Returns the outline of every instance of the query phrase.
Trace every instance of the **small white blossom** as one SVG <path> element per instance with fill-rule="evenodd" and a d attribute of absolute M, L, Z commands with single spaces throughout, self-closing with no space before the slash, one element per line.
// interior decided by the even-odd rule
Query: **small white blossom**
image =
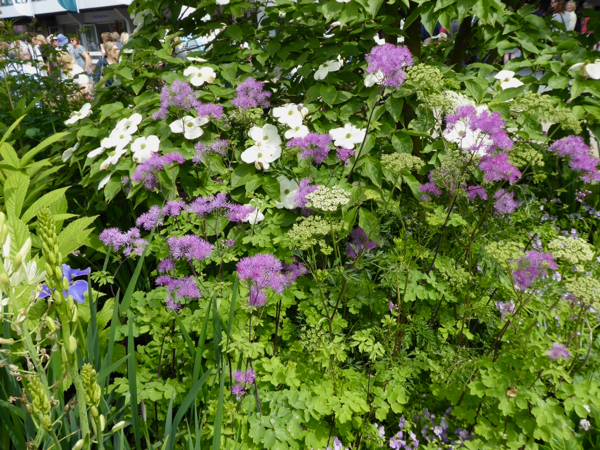
<path fill-rule="evenodd" d="M 486 154 L 488 148 L 494 144 L 485 134 L 478 130 L 472 130 L 469 126 L 468 119 L 461 119 L 456 122 L 452 128 L 445 130 L 443 134 L 445 139 L 450 142 L 456 143 L 462 149 L 468 151 L 477 146 L 477 155 L 482 156 Z"/>
<path fill-rule="evenodd" d="M 310 201 L 306 204 L 306 207 L 316 209 L 327 212 L 334 212 L 341 206 L 348 204 L 350 196 L 349 192 L 337 185 L 330 187 L 320 185 L 315 191 L 307 195 L 306 194 L 306 199 Z"/>
<path fill-rule="evenodd" d="M 255 208 L 255 210 L 246 217 L 243 221 L 243 222 L 247 222 L 253 225 L 254 225 L 262 221 L 265 217 L 263 213 L 260 210 Z"/>
<path fill-rule="evenodd" d="M 101 171 L 102 170 L 106 170 L 108 169 L 110 165 L 115 165 L 126 152 L 126 150 L 122 149 L 117 149 L 109 153 L 109 157 L 105 160 L 104 160 L 100 166 Z"/>
<path fill-rule="evenodd" d="M 502 89 L 515 88 L 525 84 L 516 78 L 514 78 L 515 72 L 508 70 L 502 70 L 496 74 L 494 78 L 500 81 L 501 87 Z"/>
<path fill-rule="evenodd" d="M 133 160 L 137 163 L 141 163 L 151 158 L 152 154 L 159 151 L 160 142 L 159 138 L 155 135 L 151 135 L 147 137 L 140 137 L 135 140 L 131 145 L 131 149 L 133 153 Z"/>
<path fill-rule="evenodd" d="M 583 407 L 589 414 L 591 411 L 590 407 L 589 406 L 584 404 Z"/>
<path fill-rule="evenodd" d="M 181 119 L 175 121 L 169 125 L 170 128 L 173 133 L 183 133 L 185 138 L 189 140 L 195 139 L 203 135 L 204 131 L 202 130 L 201 126 L 207 123 L 209 120 L 206 116 L 198 118 L 187 115 Z"/>
<path fill-rule="evenodd" d="M 127 133 L 126 130 L 115 128 L 111 133 L 108 138 L 103 139 L 101 143 L 101 148 L 115 148 L 119 151 L 123 149 L 131 142 L 132 138 L 131 134 Z"/>
<path fill-rule="evenodd" d="M 322 80 L 326 77 L 329 72 L 333 72 L 338 71 L 341 67 L 340 61 L 334 60 L 330 60 L 320 65 L 317 71 L 315 72 L 314 77 L 315 80 Z"/>
<path fill-rule="evenodd" d="M 342 128 L 336 128 L 329 131 L 330 136 L 334 141 L 334 146 L 346 148 L 352 150 L 356 144 L 361 143 L 364 139 L 366 134 L 366 130 L 358 128 L 352 124 L 347 124 Z"/>
<path fill-rule="evenodd" d="M 230 3 L 230 0 L 216 0 L 216 5 L 226 5 Z"/>
<path fill-rule="evenodd" d="M 588 420 L 584 419 L 581 419 L 579 424 L 581 429 L 585 430 L 586 431 L 590 429 L 591 424 Z"/>
<path fill-rule="evenodd" d="M 85 103 L 81 108 L 79 111 L 72 112 L 68 120 L 64 121 L 66 125 L 70 125 L 75 123 L 84 118 L 89 116 L 91 113 L 91 104 L 89 103 Z"/>
<path fill-rule="evenodd" d="M 283 176 L 279 176 L 277 179 L 280 184 L 280 202 L 277 202 L 276 207 L 282 209 L 280 208 L 293 209 L 299 207 L 293 200 L 294 197 L 299 187 L 298 183 Z"/>
<path fill-rule="evenodd" d="M 207 66 L 199 68 L 194 66 L 189 66 L 191 67 L 186 68 L 182 75 L 190 78 L 190 83 L 197 87 L 202 85 L 205 83 L 209 84 L 213 82 L 216 78 L 216 72 L 212 68 Z"/>

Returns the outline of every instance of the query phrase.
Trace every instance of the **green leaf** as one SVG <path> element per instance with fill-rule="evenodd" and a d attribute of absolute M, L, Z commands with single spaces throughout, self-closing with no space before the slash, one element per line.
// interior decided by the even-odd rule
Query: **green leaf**
<path fill-rule="evenodd" d="M 39 144 L 24 155 L 21 161 L 20 167 L 25 168 L 31 159 L 41 151 L 54 143 L 58 141 L 64 140 L 71 132 L 60 132 L 62 133 L 57 133 L 45 139 Z"/>
<path fill-rule="evenodd" d="M 13 147 L 9 144 L 3 142 L 0 146 L 0 155 L 3 159 L 3 162 L 14 169 L 18 169 L 20 166 L 20 161 L 18 156 Z"/>
<path fill-rule="evenodd" d="M 371 180 L 376 186 L 380 187 L 382 180 L 382 172 L 381 165 L 378 159 L 372 156 L 367 156 L 361 160 L 359 170 Z"/>
<path fill-rule="evenodd" d="M 365 10 L 373 19 L 377 14 L 383 3 L 383 0 L 356 0 Z"/>
<path fill-rule="evenodd" d="M 130 399 L 131 417 L 135 440 L 136 448 L 141 448 L 140 442 L 140 436 L 138 412 L 137 387 L 136 366 L 136 360 L 135 355 L 136 351 L 134 342 L 133 327 L 133 315 L 129 318 L 127 348 L 128 348 L 128 352 L 131 356 L 128 361 L 128 369 L 127 371 L 128 375 Z"/>
<path fill-rule="evenodd" d="M 6 179 L 4 186 L 4 196 L 6 200 L 6 209 L 8 216 L 20 217 L 22 207 L 26 196 L 30 181 L 29 177 L 19 172 L 15 172 Z"/>
<path fill-rule="evenodd" d="M 359 213 L 359 225 L 365 232 L 370 240 L 380 243 L 379 234 L 379 220 L 368 210 L 364 208 L 360 208 Z"/>
<path fill-rule="evenodd" d="M 0 141 L 0 148 L 10 136 L 12 132 L 20 123 L 25 117 L 25 115 L 23 115 L 13 122 L 12 124 L 7 130 Z"/>
<path fill-rule="evenodd" d="M 327 105 L 332 106 L 337 97 L 337 92 L 335 88 L 335 87 L 328 85 L 322 85 L 320 90 L 320 94 L 323 100 Z"/>
<path fill-rule="evenodd" d="M 254 166 L 250 164 L 239 164 L 234 170 L 231 175 L 231 186 L 235 188 L 236 187 L 246 184 L 252 177 L 256 172 L 256 170 Z"/>
<path fill-rule="evenodd" d="M 413 142 L 411 137 L 403 130 L 399 130 L 392 135 L 392 144 L 397 152 L 402 153 L 412 153 L 413 146 Z"/>
<path fill-rule="evenodd" d="M 98 216 L 92 216 L 90 217 L 83 217 L 72 222 L 58 235 L 60 252 L 65 256 L 66 256 L 76 250 L 85 243 L 89 235 L 94 230 L 87 228 Z"/>
<path fill-rule="evenodd" d="M 402 98 L 396 98 L 392 95 L 385 101 L 385 105 L 388 112 L 389 112 L 396 122 L 400 122 L 402 115 L 403 103 L 404 103 Z"/>
<path fill-rule="evenodd" d="M 49 192 L 45 194 L 41 197 L 28 208 L 22 216 L 21 218 L 24 223 L 28 223 L 33 217 L 35 217 L 40 210 L 41 209 L 52 204 L 58 200 L 65 195 L 65 192 L 70 188 L 66 187 Z"/>
<path fill-rule="evenodd" d="M 20 249 L 30 235 L 27 225 L 23 223 L 20 219 L 15 216 L 9 216 L 7 221 L 8 225 L 9 232 L 12 238 L 11 243 L 12 254 L 16 254 Z"/>
<path fill-rule="evenodd" d="M 241 41 L 243 37 L 242 32 L 242 28 L 238 25 L 229 25 L 225 30 L 226 34 L 230 36 L 233 40 L 240 41 Z"/>
<path fill-rule="evenodd" d="M 107 104 L 103 105 L 100 107 L 101 113 L 100 118 L 100 122 L 104 121 L 107 117 L 111 117 L 112 116 L 117 112 L 125 108 L 121 102 L 117 102 L 115 103 Z"/>
<path fill-rule="evenodd" d="M 582 80 L 575 79 L 571 87 L 571 100 L 572 100 L 578 97 L 584 92 L 585 88 L 585 86 Z"/>

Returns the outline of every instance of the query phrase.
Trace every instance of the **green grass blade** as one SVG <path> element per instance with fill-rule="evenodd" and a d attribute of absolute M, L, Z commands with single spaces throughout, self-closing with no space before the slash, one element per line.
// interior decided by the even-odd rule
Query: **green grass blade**
<path fill-rule="evenodd" d="M 89 363 L 95 368 L 99 367 L 100 361 L 99 336 L 97 326 L 97 297 L 94 301 L 91 285 L 91 276 L 88 274 L 88 300 L 90 307 L 90 320 L 88 327 L 86 342 L 86 351 Z"/>
<path fill-rule="evenodd" d="M 186 341 L 190 354 L 191 357 L 194 357 L 195 353 L 195 346 L 188 333 L 183 323 L 180 318 L 176 313 L 175 315 L 175 319 L 181 331 L 185 341 Z"/>
<path fill-rule="evenodd" d="M 115 297 L 115 302 L 111 322 L 109 334 L 109 338 L 106 351 L 106 357 L 102 365 L 101 370 L 102 371 L 112 363 L 112 357 L 114 345 L 116 330 L 120 324 L 119 319 L 119 293 L 118 291 Z"/>
<path fill-rule="evenodd" d="M 172 433 L 173 415 L 173 405 L 174 395 L 171 397 L 167 413 L 165 424 L 165 432 L 163 440 L 165 445 L 163 445 L 163 449 L 167 449 L 166 445 L 169 440 Z"/>
<path fill-rule="evenodd" d="M 206 382 L 208 378 L 212 372 L 212 368 L 206 372 L 198 382 L 196 382 L 192 389 L 188 394 L 182 403 L 178 410 L 172 425 L 172 430 L 168 439 L 169 443 L 167 447 L 168 450 L 173 450 L 175 443 L 175 437 L 178 426 L 184 415 L 187 411 Z"/>
<path fill-rule="evenodd" d="M 109 366 L 101 370 L 98 375 L 98 381 L 97 379 L 98 384 L 102 384 L 105 378 L 109 376 L 112 372 L 132 356 L 128 355 L 120 359 L 116 362 Z"/>
<path fill-rule="evenodd" d="M 137 394 L 136 367 L 135 350 L 133 331 L 133 318 L 129 318 L 128 337 L 128 353 L 129 357 L 128 366 L 128 375 L 130 396 L 130 400 L 132 420 L 132 426 L 133 426 L 136 449 L 141 449 L 141 445 L 139 425 Z"/>
<path fill-rule="evenodd" d="M 220 381 L 218 402 L 216 414 L 214 424 L 214 428 L 212 448 L 214 450 L 219 450 L 221 441 L 221 433 L 223 418 L 224 391 L 225 379 L 225 371 L 221 366 L 221 374 Z"/>

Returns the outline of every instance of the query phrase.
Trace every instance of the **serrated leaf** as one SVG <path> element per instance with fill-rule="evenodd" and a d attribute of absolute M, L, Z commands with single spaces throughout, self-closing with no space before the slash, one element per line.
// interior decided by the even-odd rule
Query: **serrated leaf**
<path fill-rule="evenodd" d="M 31 205 L 24 213 L 21 218 L 24 223 L 28 223 L 32 218 L 36 216 L 40 209 L 44 207 L 49 206 L 58 200 L 64 195 L 68 188 L 63 188 L 52 191 L 44 195 Z"/>
<path fill-rule="evenodd" d="M 337 94 L 335 87 L 328 85 L 322 85 L 320 90 L 320 94 L 323 100 L 327 105 L 332 106 L 334 101 L 336 100 Z"/>
<path fill-rule="evenodd" d="M 58 236 L 60 252 L 65 256 L 76 250 L 82 245 L 84 244 L 93 229 L 87 228 L 98 216 L 93 216 L 91 217 L 86 217 L 78 219 L 69 224 Z"/>
<path fill-rule="evenodd" d="M 8 177 L 4 185 L 4 195 L 6 202 L 6 209 L 8 216 L 20 217 L 22 207 L 26 196 L 30 181 L 29 177 L 19 172 L 16 172 Z"/>
<path fill-rule="evenodd" d="M 7 143 L 2 143 L 0 146 L 0 155 L 3 159 L 3 163 L 15 169 L 18 169 L 20 164 L 19 158 L 17 154 L 11 145 Z"/>
<path fill-rule="evenodd" d="M 368 210 L 364 208 L 360 208 L 359 213 L 359 225 L 365 232 L 370 240 L 380 243 L 379 234 L 379 222 L 377 218 Z"/>
<path fill-rule="evenodd" d="M 23 223 L 20 219 L 14 216 L 9 216 L 7 221 L 8 225 L 9 232 L 11 236 L 11 254 L 16 254 L 20 249 L 30 235 L 27 225 Z"/>

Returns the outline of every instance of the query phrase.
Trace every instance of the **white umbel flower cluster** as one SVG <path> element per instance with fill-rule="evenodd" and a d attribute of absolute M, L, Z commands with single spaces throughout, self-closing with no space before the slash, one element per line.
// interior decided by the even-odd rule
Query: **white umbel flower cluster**
<path fill-rule="evenodd" d="M 350 196 L 350 193 L 341 187 L 336 185 L 332 186 L 333 187 L 320 186 L 313 192 L 307 195 L 306 197 L 309 201 L 306 206 L 310 208 L 326 212 L 334 212 L 341 206 L 348 204 Z"/>

